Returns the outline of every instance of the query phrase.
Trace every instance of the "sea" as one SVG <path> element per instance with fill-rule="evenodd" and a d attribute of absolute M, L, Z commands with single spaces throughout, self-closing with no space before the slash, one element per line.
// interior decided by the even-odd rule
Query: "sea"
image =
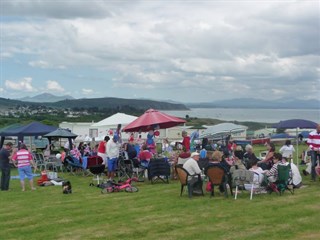
<path fill-rule="evenodd" d="M 185 118 L 187 114 L 190 118 L 194 117 L 201 118 L 209 118 L 221 120 L 226 121 L 237 121 L 241 122 L 245 121 L 267 123 L 276 123 L 280 121 L 291 119 L 303 119 L 313 121 L 320 124 L 320 109 L 265 109 L 231 108 L 191 108 L 190 110 L 162 111 L 166 113 L 178 117 Z"/>

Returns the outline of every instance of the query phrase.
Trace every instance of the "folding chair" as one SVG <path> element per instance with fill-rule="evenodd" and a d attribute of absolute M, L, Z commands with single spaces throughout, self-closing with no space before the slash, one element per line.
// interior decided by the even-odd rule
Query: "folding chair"
<path fill-rule="evenodd" d="M 148 167 L 148 179 L 150 180 L 152 184 L 158 181 L 161 181 L 165 183 L 169 183 L 170 171 L 170 166 L 166 159 L 162 158 L 158 158 L 160 159 L 151 159 L 149 164 Z"/>
<path fill-rule="evenodd" d="M 283 194 L 285 190 L 287 190 L 292 194 L 294 194 L 294 189 L 292 181 L 292 174 L 291 167 L 290 163 L 287 165 L 280 165 L 279 163 L 277 167 L 278 171 L 278 175 L 276 183 L 278 190 L 281 196 Z M 291 184 L 291 190 L 289 187 Z"/>
<path fill-rule="evenodd" d="M 235 199 L 237 199 L 238 189 L 240 185 L 244 190 L 249 190 L 250 192 L 250 200 L 252 200 L 254 190 L 256 189 L 255 186 L 260 186 L 259 181 L 259 174 L 256 173 L 252 171 L 242 169 L 238 169 L 234 171 L 232 176 L 234 185 L 236 186 L 235 195 Z M 254 176 L 258 176 L 257 181 L 259 182 L 256 182 Z M 249 186 L 249 188 L 246 187 Z"/>
<path fill-rule="evenodd" d="M 175 168 L 175 170 L 180 181 L 181 185 L 181 190 L 180 195 L 181 197 L 185 186 L 187 186 L 188 194 L 189 198 L 192 198 L 193 192 L 193 185 L 189 180 L 188 182 L 188 177 L 191 176 L 186 169 L 185 170 L 182 166 L 176 165 Z M 201 181 L 201 176 L 199 175 L 195 175 L 197 176 L 199 181 Z M 201 187 L 202 195 L 204 195 L 203 190 Z"/>
<path fill-rule="evenodd" d="M 46 168 L 46 164 L 44 158 L 41 157 L 39 153 L 34 153 L 32 154 L 36 165 L 39 170 L 45 170 Z"/>
<path fill-rule="evenodd" d="M 217 165 L 209 165 L 207 169 L 206 167 L 205 174 L 206 175 L 207 175 L 211 184 L 211 197 L 215 196 L 214 195 L 214 186 L 221 186 L 223 189 L 225 197 L 228 197 L 227 186 L 228 179 L 227 175 L 222 167 Z M 232 195 L 232 187 L 230 184 L 230 190 Z"/>

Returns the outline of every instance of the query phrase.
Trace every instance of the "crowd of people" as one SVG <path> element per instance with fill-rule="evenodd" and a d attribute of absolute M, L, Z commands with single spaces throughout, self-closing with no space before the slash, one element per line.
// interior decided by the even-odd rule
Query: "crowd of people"
<path fill-rule="evenodd" d="M 162 146 L 162 154 L 169 160 L 173 170 L 175 165 L 183 166 L 190 174 L 201 174 L 203 169 L 198 166 L 199 159 L 207 159 L 210 165 L 219 165 L 224 169 L 227 176 L 232 177 L 233 172 L 237 169 L 246 169 L 255 172 L 260 176 L 259 179 L 264 179 L 270 182 L 276 181 L 277 175 L 277 166 L 280 164 L 286 165 L 290 164 L 292 173 L 293 183 L 295 187 L 300 187 L 302 180 L 298 167 L 294 164 L 292 160 L 295 150 L 289 139 L 277 152 L 274 143 L 266 143 L 267 154 L 263 160 L 257 158 L 254 152 L 253 146 L 249 144 L 243 148 L 230 139 L 225 142 L 220 141 L 214 142 L 204 138 L 200 144 L 196 145 L 194 139 L 191 140 L 186 131 L 182 131 L 182 141 L 173 146 L 169 143 L 168 139 L 163 139 Z M 141 135 L 136 139 L 131 135 L 128 141 L 124 142 L 121 137 L 121 124 L 112 136 L 106 136 L 102 142 L 92 144 L 80 142 L 77 147 L 73 141 L 67 141 L 59 156 L 63 162 L 67 155 L 71 155 L 73 158 L 80 159 L 86 156 L 100 156 L 107 168 L 108 180 L 113 180 L 116 176 L 118 160 L 119 156 L 136 161 L 135 163 L 147 168 L 150 161 L 157 152 L 155 141 L 155 131 L 150 131 L 146 140 L 141 139 Z M 10 160 L 18 167 L 22 191 L 26 190 L 24 181 L 26 176 L 29 181 L 31 189 L 35 189 L 33 185 L 33 179 L 31 167 L 37 167 L 33 160 L 32 155 L 27 149 L 25 144 L 21 143 L 18 149 L 12 152 L 13 144 L 9 142 L 4 145 L 0 152 L 1 182 L 1 190 L 5 191 L 9 189 L 10 172 Z M 311 157 L 311 162 L 308 167 L 311 176 L 311 180 L 315 181 L 317 165 L 319 165 L 320 151 L 320 123 L 316 130 L 310 133 L 307 143 L 309 147 L 309 153 Z M 174 171 L 172 171 L 172 177 L 176 177 Z"/>

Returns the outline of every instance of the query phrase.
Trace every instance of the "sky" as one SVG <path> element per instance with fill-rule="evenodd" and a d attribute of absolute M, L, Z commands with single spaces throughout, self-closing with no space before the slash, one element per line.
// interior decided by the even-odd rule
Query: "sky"
<path fill-rule="evenodd" d="M 212 0 L 200 1 L 151 0 L 147 1 L 67 0 L 0 0 L 0 44 L 1 50 L 0 97 L 14 99 L 46 93 L 57 95 L 70 95 L 76 98 L 116 97 L 123 98 L 169 100 L 185 103 L 189 102 L 209 102 L 217 100 L 240 98 L 257 98 L 266 100 L 296 98 L 305 99 L 320 98 L 320 4 L 318 0 L 277 1 L 273 0 L 222 1 Z"/>

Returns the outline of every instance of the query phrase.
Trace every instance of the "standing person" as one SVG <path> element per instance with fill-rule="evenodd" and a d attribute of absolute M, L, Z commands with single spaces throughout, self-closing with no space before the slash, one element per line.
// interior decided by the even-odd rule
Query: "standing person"
<path fill-rule="evenodd" d="M 10 164 L 9 162 L 11 158 L 10 153 L 11 155 L 12 145 L 14 145 L 10 142 L 9 142 L 5 144 L 5 145 L 0 151 L 0 159 L 1 177 L 1 191 L 7 191 L 9 190 L 10 174 Z"/>
<path fill-rule="evenodd" d="M 316 177 L 316 173 L 315 168 L 318 160 L 320 165 L 320 122 L 317 126 L 316 130 L 313 131 L 309 133 L 309 137 L 308 138 L 307 143 L 309 146 L 310 151 L 311 155 L 311 181 L 315 181 Z"/>
<path fill-rule="evenodd" d="M 36 171 L 36 165 L 33 160 L 32 154 L 28 151 L 26 146 L 23 142 L 20 146 L 20 150 L 15 153 L 12 158 L 15 164 L 18 168 L 18 169 L 20 180 L 22 191 L 25 191 L 25 184 L 24 180 L 26 176 L 29 180 L 29 182 L 31 190 L 36 190 L 36 188 L 34 188 L 33 182 L 33 178 L 31 166 L 32 165 Z"/>
<path fill-rule="evenodd" d="M 116 131 L 114 135 L 117 135 L 118 138 L 117 142 L 121 144 L 122 143 L 121 130 L 122 125 L 120 124 L 118 124 L 117 127 Z"/>
<path fill-rule="evenodd" d="M 106 146 L 107 152 L 106 151 L 108 162 L 107 160 L 108 166 L 108 179 L 112 181 L 115 175 L 115 172 L 117 168 L 117 163 L 119 155 L 120 145 L 118 142 L 119 138 L 118 139 L 118 135 L 114 135 L 112 140 L 108 141 Z"/>
<path fill-rule="evenodd" d="M 103 159 L 103 163 L 101 164 L 106 165 L 107 161 L 106 146 L 107 142 L 111 139 L 110 138 L 109 136 L 105 136 L 103 141 L 100 142 L 98 146 L 97 153 L 97 155 L 101 157 Z"/>
<path fill-rule="evenodd" d="M 282 157 L 286 158 L 288 160 L 292 159 L 293 155 L 293 154 L 295 151 L 295 150 L 290 140 L 286 140 L 285 145 L 282 146 L 279 151 L 282 155 Z"/>
<path fill-rule="evenodd" d="M 190 151 L 190 138 L 187 133 L 187 131 L 183 130 L 182 133 L 183 141 L 179 143 L 185 147 L 186 151 Z"/>

